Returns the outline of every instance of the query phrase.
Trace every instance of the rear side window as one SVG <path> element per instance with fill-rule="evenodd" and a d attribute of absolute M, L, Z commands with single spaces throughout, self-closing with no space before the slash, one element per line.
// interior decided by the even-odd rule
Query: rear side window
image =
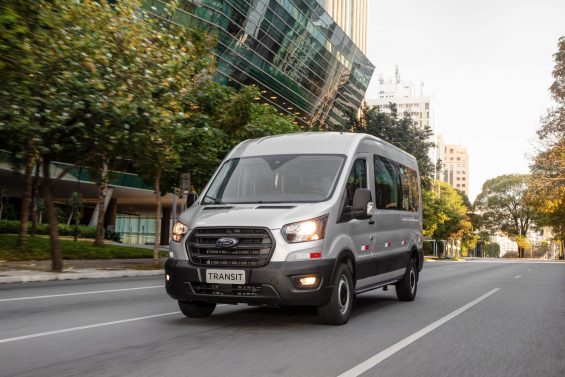
<path fill-rule="evenodd" d="M 353 206 L 353 199 L 356 188 L 367 188 L 367 176 L 366 161 L 363 159 L 357 159 L 354 164 L 351 171 L 347 181 L 346 188 L 346 206 Z"/>
<path fill-rule="evenodd" d="M 415 170 L 410 168 L 403 165 L 399 165 L 400 174 L 402 189 L 402 210 L 414 212 L 418 211 L 419 203 L 418 176 Z"/>
<path fill-rule="evenodd" d="M 381 156 L 374 155 L 375 184 L 376 196 L 375 204 L 377 209 L 387 209 L 400 210 L 414 212 L 418 211 L 419 205 L 419 196 L 418 175 L 416 170 L 410 168 Z"/>
<path fill-rule="evenodd" d="M 380 209 L 395 210 L 400 209 L 402 204 L 400 199 L 401 195 L 399 195 L 399 182 L 398 171 L 395 165 L 395 163 L 381 156 L 374 156 L 375 189 L 376 195 L 375 202 L 376 208 Z"/>

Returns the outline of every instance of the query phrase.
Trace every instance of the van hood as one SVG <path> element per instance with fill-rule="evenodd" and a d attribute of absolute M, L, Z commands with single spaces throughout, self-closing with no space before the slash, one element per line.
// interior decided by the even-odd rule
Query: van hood
<path fill-rule="evenodd" d="M 179 220 L 192 229 L 198 227 L 250 226 L 265 227 L 272 229 L 278 229 L 289 223 L 315 218 L 329 213 L 331 206 L 331 202 L 323 202 L 319 203 L 271 204 L 237 204 L 215 205 L 194 205 L 180 215 Z"/>

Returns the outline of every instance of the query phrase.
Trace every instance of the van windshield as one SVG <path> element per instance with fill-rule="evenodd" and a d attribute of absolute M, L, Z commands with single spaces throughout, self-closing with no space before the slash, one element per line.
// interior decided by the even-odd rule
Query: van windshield
<path fill-rule="evenodd" d="M 290 154 L 286 155 L 271 155 L 230 159 L 223 164 L 203 198 L 202 204 L 270 203 L 299 202 L 318 202 L 328 200 L 332 193 L 339 177 L 345 157 L 341 155 Z"/>

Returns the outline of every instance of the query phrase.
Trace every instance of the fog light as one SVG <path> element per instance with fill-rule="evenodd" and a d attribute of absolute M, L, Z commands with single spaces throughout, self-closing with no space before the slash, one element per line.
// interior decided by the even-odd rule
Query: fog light
<path fill-rule="evenodd" d="M 314 288 L 318 285 L 319 281 L 318 277 L 315 275 L 304 275 L 300 276 L 295 276 L 293 279 L 295 284 L 297 288 Z"/>
<path fill-rule="evenodd" d="M 317 284 L 317 277 L 315 276 L 309 276 L 305 277 L 299 278 L 299 281 L 300 285 L 305 286 L 313 286 Z"/>
<path fill-rule="evenodd" d="M 168 274 L 167 273 L 165 278 L 167 283 L 170 282 L 171 278 L 172 277 Z"/>

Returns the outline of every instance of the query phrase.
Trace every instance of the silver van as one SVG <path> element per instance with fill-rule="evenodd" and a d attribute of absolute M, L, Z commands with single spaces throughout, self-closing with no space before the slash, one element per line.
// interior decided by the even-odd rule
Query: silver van
<path fill-rule="evenodd" d="M 322 321 L 329 324 L 343 324 L 348 321 L 356 295 L 374 289 L 395 285 L 398 300 L 411 301 L 416 297 L 418 276 L 423 264 L 422 223 L 422 208 L 418 167 L 414 157 L 381 139 L 366 134 L 321 132 L 282 135 L 244 141 L 232 150 L 218 168 L 196 203 L 184 212 L 174 226 L 170 245 L 171 257 L 166 264 L 166 288 L 169 295 L 178 301 L 181 310 L 187 317 L 206 317 L 212 313 L 217 303 L 261 305 L 316 305 Z"/>

